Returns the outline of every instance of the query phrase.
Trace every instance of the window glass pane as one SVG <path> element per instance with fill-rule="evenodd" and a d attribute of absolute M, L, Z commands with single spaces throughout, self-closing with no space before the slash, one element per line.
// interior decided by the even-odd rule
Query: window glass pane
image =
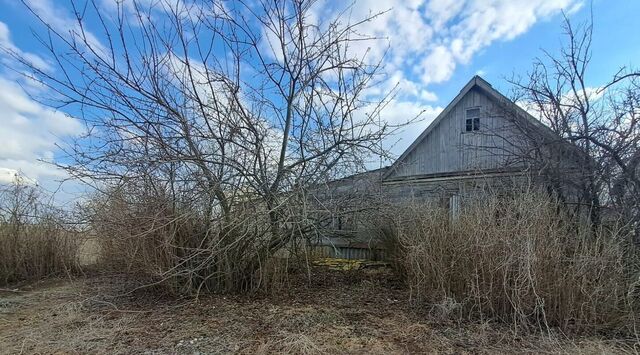
<path fill-rule="evenodd" d="M 473 127 L 472 124 L 472 119 L 467 119 L 466 122 L 466 131 L 468 132 L 472 131 Z"/>
<path fill-rule="evenodd" d="M 479 130 L 480 128 L 480 118 L 474 118 L 473 121 L 473 130 Z"/>

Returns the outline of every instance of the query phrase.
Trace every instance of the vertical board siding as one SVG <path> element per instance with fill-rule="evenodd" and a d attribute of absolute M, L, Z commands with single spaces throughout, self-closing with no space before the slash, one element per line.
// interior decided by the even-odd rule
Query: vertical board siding
<path fill-rule="evenodd" d="M 447 173 L 461 171 L 488 169 L 501 168 L 509 158 L 508 140 L 515 134 L 509 128 L 508 121 L 496 114 L 496 104 L 486 95 L 477 89 L 471 89 L 431 131 L 427 137 L 405 158 L 391 178 L 427 174 Z M 466 109 L 479 107 L 481 111 L 481 131 L 465 132 Z"/>
<path fill-rule="evenodd" d="M 362 260 L 383 261 L 387 260 L 387 253 L 384 249 L 378 248 L 368 248 L 346 247 L 338 247 L 323 245 L 321 245 L 314 248 L 314 252 L 316 256 L 323 257 L 356 260 Z"/>
<path fill-rule="evenodd" d="M 390 171 L 386 168 L 355 175 L 327 183 L 325 192 L 316 195 L 321 202 L 320 211 L 326 210 L 326 204 L 333 203 L 337 212 L 347 210 L 349 201 L 357 201 L 366 206 L 382 202 L 385 207 L 415 203 L 449 208 L 451 217 L 455 219 L 464 209 L 464 201 L 488 193 L 527 186 L 538 178 L 534 170 L 527 169 L 528 173 L 521 168 L 528 167 L 527 156 L 535 146 L 531 142 L 531 138 L 543 134 L 532 129 L 538 129 L 522 121 L 510 107 L 502 104 L 502 99 L 475 85 L 457 97 L 454 101 L 427 131 L 421 135 L 422 139 L 413 143 L 410 151 L 391 168 L 390 176 L 385 175 Z M 376 229 L 369 217 L 355 213 L 346 227 L 340 223 L 339 233 L 325 238 L 319 247 L 322 256 L 351 259 L 369 259 L 378 260 L 385 257 Z M 559 143 L 544 147 L 544 155 L 557 155 L 558 163 L 569 168 L 579 168 L 579 159 L 571 156 L 576 152 Z M 480 131 L 465 131 L 466 110 L 470 108 L 480 108 Z M 465 172 L 477 170 L 493 170 L 503 168 L 520 168 L 504 174 L 466 174 Z M 345 238 L 345 229 L 349 229 L 350 234 Z M 440 176 L 424 176 L 432 174 L 444 174 Z M 558 137 L 550 137 L 555 141 Z"/>

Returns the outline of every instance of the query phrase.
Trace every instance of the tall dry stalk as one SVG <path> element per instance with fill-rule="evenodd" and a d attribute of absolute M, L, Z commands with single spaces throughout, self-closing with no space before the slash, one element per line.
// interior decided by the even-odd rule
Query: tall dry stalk
<path fill-rule="evenodd" d="M 37 188 L 16 182 L 12 185 L 0 187 L 0 285 L 26 280 L 35 280 L 54 275 L 77 271 L 79 267 L 77 256 L 80 241 L 80 237 L 78 232 L 66 227 L 60 214 L 56 213 L 54 208 L 44 203 Z"/>
<path fill-rule="evenodd" d="M 403 268 L 415 302 L 441 315 L 483 320 L 497 320 L 512 323 L 515 329 L 536 329 L 547 331 L 551 326 L 571 331 L 632 330 L 637 322 L 639 280 L 640 271 L 628 228 L 618 223 L 599 228 L 594 236 L 589 225 L 574 222 L 565 216 L 555 201 L 533 191 L 506 196 L 488 195 L 467 200 L 459 219 L 451 220 L 446 210 L 435 206 L 423 205 L 406 206 L 393 216 L 394 233 L 399 246 L 399 262 Z"/>
<path fill-rule="evenodd" d="M 148 196 L 132 191 L 124 193 L 113 192 L 108 198 L 95 199 L 91 205 L 90 212 L 91 228 L 98 238 L 102 253 L 102 265 L 106 269 L 127 274 L 139 280 L 143 286 L 157 285 L 172 293 L 197 295 L 201 292 L 248 292 L 276 287 L 286 277 L 281 260 L 269 252 L 270 226 L 264 215 L 254 211 L 255 206 L 235 206 L 233 215 L 223 219 L 209 219 L 193 206 L 178 200 L 173 200 L 159 196 Z"/>

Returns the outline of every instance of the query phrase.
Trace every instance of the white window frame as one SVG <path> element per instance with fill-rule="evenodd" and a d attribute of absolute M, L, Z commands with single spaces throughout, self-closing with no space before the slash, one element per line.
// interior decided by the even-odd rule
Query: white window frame
<path fill-rule="evenodd" d="M 481 109 L 480 107 L 470 107 L 465 109 L 465 113 L 464 130 L 465 133 L 470 133 L 480 131 L 480 127 Z M 477 110 L 477 115 L 470 117 L 468 112 L 473 110 Z"/>

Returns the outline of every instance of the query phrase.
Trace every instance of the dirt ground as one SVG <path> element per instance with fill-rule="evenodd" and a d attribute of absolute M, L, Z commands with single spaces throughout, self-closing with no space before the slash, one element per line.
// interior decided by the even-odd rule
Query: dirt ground
<path fill-rule="evenodd" d="M 293 280 L 286 289 L 269 296 L 237 297 L 210 295 L 197 300 L 162 297 L 150 291 L 127 292 L 132 284 L 118 276 L 97 276 L 64 280 L 51 280 L 0 292 L 0 353 L 80 354 L 91 353 L 113 354 L 134 353 L 158 354 L 259 353 L 440 353 L 451 354 L 482 353 L 635 353 L 634 341 L 548 336 L 519 335 L 497 325 L 470 323 L 459 324 L 451 321 L 438 320 L 437 316 L 409 306 L 407 291 L 386 271 L 348 272 L 315 269 L 311 283 Z"/>

